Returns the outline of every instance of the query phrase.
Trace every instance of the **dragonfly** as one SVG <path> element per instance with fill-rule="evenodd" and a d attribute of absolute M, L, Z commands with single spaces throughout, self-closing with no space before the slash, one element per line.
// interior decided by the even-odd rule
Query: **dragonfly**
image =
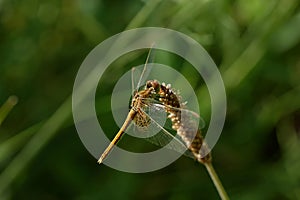
<path fill-rule="evenodd" d="M 148 80 L 143 88 L 139 90 L 141 83 L 146 72 L 152 48 L 150 48 L 145 64 L 136 87 L 134 87 L 133 75 L 134 67 L 132 70 L 132 88 L 136 88 L 132 92 L 132 97 L 129 112 L 123 124 L 118 132 L 98 160 L 99 165 L 105 159 L 113 148 L 121 138 L 132 123 L 134 124 L 136 129 L 139 134 L 149 134 L 149 128 L 151 125 L 160 129 L 160 132 L 153 136 L 143 138 L 154 145 L 168 148 L 183 154 L 196 160 L 202 163 L 205 162 L 210 161 L 211 157 L 210 158 L 209 150 L 204 141 L 199 128 L 204 126 L 204 121 L 196 112 L 186 109 L 186 103 L 181 103 L 181 97 L 172 89 L 170 84 L 161 83 L 156 80 Z M 171 129 L 178 133 L 175 135 L 171 134 L 170 130 L 162 124 L 158 122 L 158 118 L 165 115 L 163 113 L 167 114 L 167 118 L 169 118 L 171 122 Z M 200 148 L 204 146 L 206 148 Z"/>

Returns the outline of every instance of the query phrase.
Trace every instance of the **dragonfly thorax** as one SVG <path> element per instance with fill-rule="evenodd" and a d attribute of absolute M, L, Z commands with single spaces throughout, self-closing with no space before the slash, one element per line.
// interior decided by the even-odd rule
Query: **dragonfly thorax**
<path fill-rule="evenodd" d="M 140 92 L 135 92 L 135 93 L 132 99 L 130 108 L 136 110 L 138 109 L 145 105 L 145 99 L 150 98 L 154 93 L 154 88 L 150 87 L 152 88 L 148 88 L 144 90 L 138 91 Z"/>
<path fill-rule="evenodd" d="M 158 81 L 154 80 L 148 80 L 146 84 L 144 90 L 139 91 L 135 91 L 131 103 L 131 109 L 141 108 L 140 107 L 146 102 L 144 102 L 147 98 L 151 98 L 153 99 L 157 98 L 159 92 L 161 88 L 160 89 L 160 84 Z"/>

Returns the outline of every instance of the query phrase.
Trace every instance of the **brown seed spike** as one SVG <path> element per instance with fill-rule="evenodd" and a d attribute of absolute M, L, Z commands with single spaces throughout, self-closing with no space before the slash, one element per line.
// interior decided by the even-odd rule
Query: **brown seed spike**
<path fill-rule="evenodd" d="M 162 83 L 160 86 L 160 90 L 158 91 L 159 97 L 160 95 L 159 101 L 163 103 L 166 107 L 165 108 L 166 112 L 168 112 L 168 118 L 170 118 L 172 122 L 172 127 L 189 147 L 189 150 L 193 153 L 195 157 L 198 161 L 203 163 L 208 162 L 212 159 L 211 158 L 210 154 L 205 154 L 203 153 L 208 152 L 208 147 L 203 149 L 206 149 L 205 152 L 200 152 L 202 146 L 204 142 L 203 141 L 200 131 L 197 132 L 195 137 L 195 134 L 192 129 L 188 127 L 194 126 L 195 125 L 187 120 L 183 121 L 181 121 L 181 111 L 173 108 L 180 108 L 181 106 L 186 104 L 186 102 L 181 104 L 180 100 L 180 96 L 176 95 L 172 90 L 170 84 L 168 84 Z M 202 155 L 206 155 L 206 156 L 202 158 Z"/>

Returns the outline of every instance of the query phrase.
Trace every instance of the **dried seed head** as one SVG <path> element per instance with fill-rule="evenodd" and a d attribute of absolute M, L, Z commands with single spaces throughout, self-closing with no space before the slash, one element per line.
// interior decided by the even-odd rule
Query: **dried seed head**
<path fill-rule="evenodd" d="M 200 163 L 201 162 L 208 162 L 212 159 L 209 153 L 205 157 L 201 156 L 205 154 L 200 152 L 202 146 L 204 142 L 200 131 L 197 131 L 197 133 L 194 132 L 195 129 L 190 127 L 195 127 L 194 123 L 185 118 L 181 118 L 181 112 L 180 110 L 172 109 L 173 108 L 180 108 L 186 105 L 188 103 L 186 102 L 181 102 L 181 97 L 177 94 L 179 94 L 179 90 L 176 93 L 172 91 L 171 86 L 172 85 L 168 84 L 162 83 L 160 89 L 159 94 L 160 96 L 159 101 L 160 101 L 165 105 L 167 105 L 166 110 L 169 113 L 168 118 L 170 118 L 172 122 L 172 128 L 177 131 L 177 133 L 183 140 Z M 204 148 L 207 152 L 208 148 Z M 183 122 L 182 119 L 186 119 Z"/>

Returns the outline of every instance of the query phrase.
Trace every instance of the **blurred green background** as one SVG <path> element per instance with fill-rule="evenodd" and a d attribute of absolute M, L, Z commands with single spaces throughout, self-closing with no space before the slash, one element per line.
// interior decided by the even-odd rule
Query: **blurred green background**
<path fill-rule="evenodd" d="M 128 29 L 147 26 L 165 27 L 179 31 L 193 38 L 203 45 L 219 67 L 225 83 L 228 101 L 228 110 L 225 126 L 221 137 L 213 151 L 214 165 L 231 199 L 271 199 L 300 199 L 300 19 L 299 0 L 254 0 L 250 1 L 242 0 L 134 0 L 130 1 L 66 0 L 41 1 L 31 0 L 1 0 L 0 5 L 0 105 L 2 105 L 0 112 L 0 151 L 0 199 L 78 199 L 168 199 L 172 200 L 191 199 L 218 199 L 218 195 L 204 168 L 191 159 L 183 157 L 164 169 L 144 174 L 131 174 L 117 171 L 103 165 L 99 166 L 81 143 L 73 123 L 70 96 L 77 71 L 86 55 L 100 42 L 115 34 Z M 110 113 L 110 92 L 119 77 L 135 64 L 142 64 L 145 59 L 145 53 L 121 59 L 114 64 L 114 78 L 108 74 L 101 80 L 102 84 L 101 93 L 97 92 L 98 112 L 106 113 L 107 117 L 99 119 L 113 135 L 118 129 Z M 209 105 L 209 98 L 201 99 L 202 84 L 201 80 L 195 80 L 193 86 L 197 88 L 200 104 Z M 15 101 L 14 97 L 7 100 L 12 95 L 18 96 L 18 104 L 8 113 Z M 209 119 L 209 106 L 205 106 L 204 115 L 205 121 Z M 169 65 L 177 61 L 171 58 L 163 60 Z M 184 73 L 189 74 L 183 64 L 179 69 Z M 133 142 L 132 147 L 139 145 Z"/>

